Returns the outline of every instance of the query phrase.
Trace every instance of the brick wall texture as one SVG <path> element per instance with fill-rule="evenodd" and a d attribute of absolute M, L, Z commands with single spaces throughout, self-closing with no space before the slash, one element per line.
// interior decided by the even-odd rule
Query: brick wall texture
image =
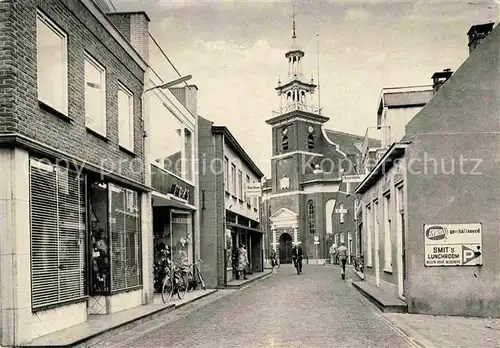
<path fill-rule="evenodd" d="M 225 241 L 224 220 L 224 185 L 222 165 L 223 165 L 223 146 L 222 135 L 212 133 L 211 129 L 212 123 L 204 118 L 198 117 L 198 123 L 199 158 L 209 163 L 214 163 L 213 170 L 204 170 L 200 172 L 199 181 L 200 192 L 204 192 L 204 201 L 200 202 L 200 251 L 203 262 L 203 274 L 208 287 L 224 286 L 225 263 L 224 256 Z"/>
<path fill-rule="evenodd" d="M 137 182 L 144 182 L 143 163 L 143 132 L 140 120 L 144 72 L 141 68 L 104 28 L 80 1 L 70 0 L 12 0 L 0 4 L 0 134 L 17 133 L 95 165 L 99 166 L 105 161 L 109 169 Z M 37 8 L 41 10 L 67 34 L 68 64 L 68 111 L 69 121 L 41 108 L 37 99 L 37 66 L 36 21 Z M 98 137 L 87 131 L 85 126 L 84 67 L 84 55 L 86 51 L 106 68 L 106 140 Z M 123 84 L 133 93 L 134 109 L 134 156 L 120 150 L 118 139 L 118 122 L 117 95 L 119 82 Z"/>

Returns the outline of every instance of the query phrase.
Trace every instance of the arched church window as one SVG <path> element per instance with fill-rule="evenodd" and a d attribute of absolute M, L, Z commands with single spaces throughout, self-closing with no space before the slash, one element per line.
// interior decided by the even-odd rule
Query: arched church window
<path fill-rule="evenodd" d="M 315 141 L 314 136 L 313 134 L 309 134 L 308 137 L 307 141 L 308 147 L 309 151 L 310 150 L 314 149 L 315 145 Z"/>
<path fill-rule="evenodd" d="M 272 214 L 270 213 L 272 212 L 271 205 L 269 205 L 268 208 L 268 216 L 269 218 Z"/>
<path fill-rule="evenodd" d="M 301 103 L 305 103 L 305 93 L 303 90 L 301 93 L 301 101 L 300 99 Z"/>
<path fill-rule="evenodd" d="M 309 200 L 307 204 L 308 224 L 308 228 L 309 234 L 314 234 L 315 232 L 315 211 L 314 202 L 311 200 Z"/>
<path fill-rule="evenodd" d="M 290 99 L 292 95 L 291 96 L 291 92 L 288 92 L 287 95 L 287 99 Z"/>
<path fill-rule="evenodd" d="M 282 150 L 288 150 L 289 146 L 288 140 L 288 136 L 286 135 L 285 134 L 282 138 Z"/>

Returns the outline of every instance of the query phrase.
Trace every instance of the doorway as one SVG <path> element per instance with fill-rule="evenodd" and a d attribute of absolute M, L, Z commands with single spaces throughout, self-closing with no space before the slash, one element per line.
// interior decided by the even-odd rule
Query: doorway
<path fill-rule="evenodd" d="M 292 250 L 293 246 L 292 237 L 291 235 L 287 233 L 282 233 L 279 239 L 279 255 L 280 263 L 284 264 L 288 263 L 292 263 Z"/>

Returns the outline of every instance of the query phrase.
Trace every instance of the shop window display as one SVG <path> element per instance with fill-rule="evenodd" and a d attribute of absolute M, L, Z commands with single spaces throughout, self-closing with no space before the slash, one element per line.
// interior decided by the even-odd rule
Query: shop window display
<path fill-rule="evenodd" d="M 109 238 L 107 208 L 107 202 L 108 198 L 107 185 L 104 183 L 92 183 L 90 186 L 89 201 L 90 201 L 91 245 L 92 266 L 91 289 L 92 293 L 98 293 L 109 292 L 110 288 L 109 277 Z"/>
<path fill-rule="evenodd" d="M 192 234 L 192 214 L 188 213 L 171 211 L 160 231 L 155 231 L 154 262 L 154 285 L 156 292 L 161 292 L 162 283 L 165 276 L 165 269 L 169 261 L 181 267 L 186 267 L 193 263 Z"/>

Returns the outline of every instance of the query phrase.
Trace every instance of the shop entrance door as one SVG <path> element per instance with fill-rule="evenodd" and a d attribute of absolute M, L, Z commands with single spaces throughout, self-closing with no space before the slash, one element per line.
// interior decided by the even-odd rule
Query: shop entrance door
<path fill-rule="evenodd" d="M 280 263 L 284 264 L 287 263 L 292 263 L 292 252 L 293 244 L 292 237 L 289 233 L 284 233 L 280 236 L 279 241 L 279 253 Z"/>

